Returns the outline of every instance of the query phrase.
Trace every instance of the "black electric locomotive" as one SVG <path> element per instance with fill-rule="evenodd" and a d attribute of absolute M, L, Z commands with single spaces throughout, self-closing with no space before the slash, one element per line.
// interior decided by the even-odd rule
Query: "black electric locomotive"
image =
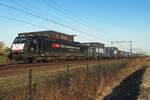
<path fill-rule="evenodd" d="M 15 59 L 16 60 L 24 60 L 25 62 L 42 61 L 62 60 L 71 60 L 90 59 L 111 58 L 121 58 L 125 57 L 127 58 L 129 57 L 129 53 L 127 52 L 119 52 L 118 48 L 116 47 L 105 47 L 105 45 L 103 43 L 95 42 L 82 43 L 74 41 L 74 35 L 70 35 L 54 31 L 41 31 L 37 32 L 33 32 L 19 33 L 17 37 L 15 39 L 11 47 L 11 58 Z"/>
<path fill-rule="evenodd" d="M 78 42 L 74 42 L 74 37 L 73 35 L 69 35 L 53 31 L 43 31 L 39 32 L 35 32 L 19 33 L 18 36 L 14 41 L 11 47 L 11 54 L 12 58 L 16 59 L 17 60 L 23 60 L 27 62 L 38 61 L 49 61 L 55 59 L 83 59 L 85 54 L 84 55 L 86 47 L 86 46 Z"/>

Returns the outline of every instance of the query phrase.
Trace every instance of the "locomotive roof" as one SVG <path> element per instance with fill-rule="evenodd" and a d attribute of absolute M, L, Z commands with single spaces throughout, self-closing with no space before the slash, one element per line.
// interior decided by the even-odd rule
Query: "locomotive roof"
<path fill-rule="evenodd" d="M 82 44 L 97 44 L 104 45 L 104 43 L 96 42 L 87 42 Z"/>
<path fill-rule="evenodd" d="M 35 35 L 37 33 L 46 34 L 44 33 L 48 34 L 52 33 L 65 35 L 69 36 L 73 36 L 72 37 L 76 35 L 72 35 L 59 32 L 51 30 L 47 30 L 45 31 L 41 31 L 29 32 L 18 33 L 18 35 L 26 34 L 26 35 L 30 34 L 34 34 Z"/>
<path fill-rule="evenodd" d="M 104 47 L 106 48 L 115 49 L 119 49 L 116 47 Z"/>

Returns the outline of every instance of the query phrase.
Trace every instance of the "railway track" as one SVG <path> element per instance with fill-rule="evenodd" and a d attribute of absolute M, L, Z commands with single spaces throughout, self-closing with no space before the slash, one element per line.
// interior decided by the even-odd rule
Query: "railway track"
<path fill-rule="evenodd" d="M 58 65 L 67 64 L 80 63 L 87 63 L 87 61 L 76 61 L 62 62 L 63 61 L 59 62 L 55 62 L 41 63 L 30 63 L 28 64 L 24 63 L 12 64 L 8 64 L 0 65 L 0 70 L 7 69 L 19 68 L 23 68 L 36 67 L 41 67 L 45 66 Z M 89 62 L 99 62 L 96 60 L 91 60 L 93 61 L 88 61 Z"/>
<path fill-rule="evenodd" d="M 78 61 L 67 61 L 55 62 L 57 61 L 53 62 L 41 63 L 36 63 L 28 64 L 24 63 L 12 64 L 8 64 L 0 65 L 0 72 L 2 70 L 13 69 L 28 68 L 41 67 L 48 66 L 57 65 L 55 66 L 60 65 L 74 64 L 78 64 L 91 63 L 101 63 L 105 61 L 109 61 L 108 62 L 113 60 L 114 61 L 118 60 L 118 59 L 104 59 L 100 60 L 94 60 L 84 61 L 86 60 Z M 120 58 L 119 61 L 120 60 L 121 60 Z"/>
<path fill-rule="evenodd" d="M 112 59 L 107 60 L 105 59 L 101 59 L 103 60 L 98 60 L 82 61 L 71 61 L 65 62 L 67 61 L 63 62 L 58 62 L 42 63 L 26 64 L 21 64 L 5 65 L 1 65 L 0 70 L 0 78 L 6 78 L 16 76 L 24 75 L 28 74 L 29 68 L 33 69 L 34 71 L 34 73 L 38 73 L 45 72 L 49 71 L 58 70 L 62 68 L 66 68 L 67 64 L 68 65 L 71 67 L 77 67 L 86 65 L 88 63 L 91 65 L 101 63 L 101 64 L 104 63 L 108 63 L 109 61 L 112 62 Z M 121 59 L 116 59 L 116 62 L 119 62 L 117 61 Z M 114 58 L 113 61 L 115 62 Z"/>

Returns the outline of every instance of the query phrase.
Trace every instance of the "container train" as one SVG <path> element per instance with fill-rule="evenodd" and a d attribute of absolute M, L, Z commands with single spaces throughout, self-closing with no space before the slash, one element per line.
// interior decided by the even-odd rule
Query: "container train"
<path fill-rule="evenodd" d="M 88 59 L 92 59 L 111 58 L 120 58 L 124 57 L 128 58 L 129 56 L 129 52 L 119 51 L 117 47 L 105 47 L 105 44 L 97 42 L 91 42 L 85 43 L 75 42 L 74 39 L 74 35 L 70 35 L 54 31 L 50 30 L 51 31 L 43 31 L 33 32 L 19 33 L 17 37 L 15 39 L 12 44 L 11 49 L 10 57 L 18 61 L 19 60 L 26 61 L 24 62 L 43 61 L 62 60 L 73 60 Z"/>

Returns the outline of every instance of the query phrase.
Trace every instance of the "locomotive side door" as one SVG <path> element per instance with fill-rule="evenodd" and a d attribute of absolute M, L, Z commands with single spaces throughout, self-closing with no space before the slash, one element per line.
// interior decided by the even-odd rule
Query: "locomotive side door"
<path fill-rule="evenodd" d="M 38 42 L 36 38 L 34 37 L 29 37 L 28 41 L 29 39 L 27 49 L 28 54 L 27 52 L 28 57 L 27 55 L 27 57 L 32 59 L 38 55 Z"/>
<path fill-rule="evenodd" d="M 30 50 L 32 54 L 32 57 L 34 57 L 38 56 L 38 42 L 36 38 L 32 38 L 31 43 Z"/>

